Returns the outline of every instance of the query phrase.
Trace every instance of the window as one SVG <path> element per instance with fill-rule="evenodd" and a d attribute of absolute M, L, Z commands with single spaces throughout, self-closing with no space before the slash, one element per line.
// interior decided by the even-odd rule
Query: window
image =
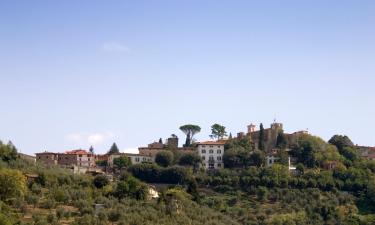
<path fill-rule="evenodd" d="M 203 163 L 203 166 L 206 167 L 206 165 L 207 164 Z"/>
<path fill-rule="evenodd" d="M 209 169 L 214 169 L 215 167 L 214 168 L 214 163 L 209 163 Z"/>
<path fill-rule="evenodd" d="M 137 162 L 141 161 L 140 160 L 139 157 L 136 157 L 135 160 Z"/>
<path fill-rule="evenodd" d="M 219 161 L 223 160 L 222 159 L 221 156 L 218 156 L 217 159 Z"/>
<path fill-rule="evenodd" d="M 205 156 L 202 156 L 202 160 L 205 160 Z"/>
<path fill-rule="evenodd" d="M 212 156 L 210 156 L 209 159 L 210 161 L 214 161 L 214 157 Z"/>
<path fill-rule="evenodd" d="M 79 157 L 82 157 L 82 155 L 79 155 Z"/>
<path fill-rule="evenodd" d="M 143 161 L 146 161 L 146 158 L 144 156 Z"/>
<path fill-rule="evenodd" d="M 221 154 L 221 150 L 217 150 L 217 154 Z"/>
<path fill-rule="evenodd" d="M 209 150 L 209 153 L 212 154 L 215 152 L 213 150 Z"/>
<path fill-rule="evenodd" d="M 210 146 L 210 148 L 213 148 L 213 146 Z"/>
<path fill-rule="evenodd" d="M 202 144 L 202 148 L 205 148 L 207 146 L 203 145 Z"/>
<path fill-rule="evenodd" d="M 221 163 L 219 163 L 218 162 L 217 167 L 221 167 Z"/>
<path fill-rule="evenodd" d="M 203 149 L 201 150 L 202 154 L 205 154 L 207 152 L 205 151 L 207 150 Z"/>

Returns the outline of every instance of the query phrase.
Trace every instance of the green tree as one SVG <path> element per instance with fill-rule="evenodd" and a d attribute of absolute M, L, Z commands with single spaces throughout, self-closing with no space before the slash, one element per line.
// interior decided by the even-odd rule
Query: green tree
<path fill-rule="evenodd" d="M 5 215 L 0 212 L 0 225 L 10 225 L 14 224 L 12 222 L 9 218 L 9 217 Z"/>
<path fill-rule="evenodd" d="M 233 147 L 235 148 L 228 149 L 224 152 L 223 159 L 224 164 L 226 168 L 240 168 L 244 167 L 243 161 L 244 162 L 246 160 L 249 153 L 243 150 L 243 148 L 239 147 Z"/>
<path fill-rule="evenodd" d="M 91 154 L 94 154 L 94 150 L 93 146 L 90 146 L 89 151 Z"/>
<path fill-rule="evenodd" d="M 259 138 L 258 149 L 261 150 L 265 150 L 265 136 L 263 124 L 261 122 L 260 127 L 259 134 Z"/>
<path fill-rule="evenodd" d="M 193 138 L 195 134 L 199 133 L 201 130 L 200 126 L 197 125 L 187 124 L 182 126 L 181 125 L 180 129 L 184 134 L 185 132 L 186 138 L 185 145 L 183 146 L 188 147 L 192 144 L 192 142 Z"/>
<path fill-rule="evenodd" d="M 111 210 L 108 214 L 108 220 L 113 224 L 119 220 L 121 216 L 121 213 L 119 211 L 115 210 Z"/>
<path fill-rule="evenodd" d="M 306 166 L 310 168 L 321 166 L 323 165 L 324 161 L 329 160 L 338 160 L 338 154 L 337 150 L 333 146 L 326 143 L 325 141 L 318 137 L 307 134 L 303 134 L 298 137 L 297 143 L 292 149 L 291 154 L 298 159 L 298 162 L 302 163 Z"/>
<path fill-rule="evenodd" d="M 0 172 L 0 200 L 6 201 L 6 200 L 17 197 L 23 197 L 26 192 L 27 188 L 26 183 L 26 179 L 23 175 L 19 170 L 7 169 L 1 169 Z"/>
<path fill-rule="evenodd" d="M 202 161 L 200 156 L 196 153 L 184 153 L 180 158 L 178 164 L 184 166 L 189 166 L 198 167 L 201 162 Z"/>
<path fill-rule="evenodd" d="M 287 147 L 288 143 L 287 138 L 283 131 L 280 131 L 277 136 L 276 145 L 277 148 L 281 149 L 285 149 Z"/>
<path fill-rule="evenodd" d="M 263 164 L 264 166 L 265 160 L 266 162 L 265 153 L 262 151 L 256 150 L 250 154 L 249 159 L 249 165 L 247 166 L 254 166 L 261 167 Z"/>
<path fill-rule="evenodd" d="M 16 160 L 18 155 L 17 153 L 17 149 L 16 148 L 10 140 L 7 145 L 0 143 L 0 159 L 6 162 L 9 162 L 13 160 Z"/>
<path fill-rule="evenodd" d="M 277 158 L 279 159 L 278 161 L 280 164 L 287 165 L 289 164 L 289 157 L 288 153 L 285 149 L 281 149 L 277 151 Z"/>
<path fill-rule="evenodd" d="M 165 167 L 171 166 L 173 163 L 174 157 L 172 152 L 168 151 L 160 151 L 162 152 L 158 152 L 155 157 L 155 162 L 159 165 Z"/>
<path fill-rule="evenodd" d="M 113 143 L 113 144 L 107 154 L 116 154 L 120 153 L 118 148 L 116 144 L 117 143 Z"/>
<path fill-rule="evenodd" d="M 331 144 L 336 146 L 339 150 L 344 148 L 345 147 L 351 147 L 355 145 L 353 143 L 348 136 L 342 135 L 334 135 L 328 142 Z"/>
<path fill-rule="evenodd" d="M 95 187 L 100 189 L 109 184 L 110 181 L 109 180 L 106 175 L 99 175 L 95 176 L 95 177 L 93 181 L 93 183 Z"/>
<path fill-rule="evenodd" d="M 219 124 L 215 124 L 211 126 L 211 133 L 210 137 L 213 139 L 217 139 L 218 140 L 223 139 L 226 135 L 227 137 L 227 134 L 225 126 L 223 126 Z"/>
<path fill-rule="evenodd" d="M 257 194 L 258 200 L 263 201 L 267 200 L 269 193 L 268 189 L 266 187 L 262 187 L 262 186 L 257 189 Z"/>
<path fill-rule="evenodd" d="M 148 194 L 148 187 L 137 179 L 131 176 L 122 176 L 122 179 L 117 182 L 114 194 L 117 198 L 122 199 L 128 197 L 136 198 L 137 199 L 142 200 L 147 198 Z"/>
<path fill-rule="evenodd" d="M 161 167 L 153 163 L 149 164 L 139 164 L 133 165 L 128 168 L 128 171 L 131 173 L 137 178 L 143 181 L 150 183 L 156 183 L 160 181 L 160 177 L 162 169 Z"/>
<path fill-rule="evenodd" d="M 131 159 L 130 161 L 129 157 L 125 156 L 121 156 L 117 158 L 116 157 L 113 161 L 113 164 L 120 169 L 122 169 L 130 166 L 131 164 Z"/>
<path fill-rule="evenodd" d="M 333 145 L 336 146 L 340 154 L 350 161 L 354 161 L 358 159 L 359 157 L 356 150 L 354 149 L 354 145 L 353 143 L 348 136 L 340 135 L 334 135 L 328 142 Z"/>

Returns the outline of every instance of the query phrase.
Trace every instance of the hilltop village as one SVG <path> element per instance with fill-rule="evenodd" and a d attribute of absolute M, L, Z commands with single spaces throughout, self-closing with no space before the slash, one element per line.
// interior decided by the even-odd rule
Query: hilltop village
<path fill-rule="evenodd" d="M 174 134 L 164 140 L 160 139 L 143 147 L 139 147 L 137 154 L 121 153 L 115 143 L 106 154 L 95 154 L 94 148 L 71 150 L 59 153 L 45 151 L 37 153 L 35 157 L 19 153 L 13 143 L 4 144 L 0 141 L 0 224 L 41 225 L 51 224 L 56 225 L 106 225 L 110 224 L 123 225 L 163 224 L 200 225 L 212 224 L 219 225 L 238 224 L 253 225 L 278 225 L 282 224 L 301 225 L 321 224 L 366 225 L 375 224 L 375 148 L 355 145 L 346 135 L 333 135 L 328 142 L 304 130 L 291 133 L 285 132 L 282 124 L 275 121 L 268 127 L 253 124 L 247 125 L 247 132 L 239 132 L 235 135 L 228 134 L 224 125 L 216 124 L 211 126 L 210 140 L 195 141 L 195 135 L 202 130 L 198 125 L 188 124 L 181 126 L 180 130 L 186 135 L 183 142 Z"/>
<path fill-rule="evenodd" d="M 283 124 L 275 121 L 267 128 L 263 128 L 263 124 L 260 124 L 259 128 L 254 124 L 247 125 L 247 132 L 239 132 L 236 137 L 232 137 L 232 134 L 226 135 L 225 127 L 218 124 L 212 125 L 212 131 L 211 140 L 198 142 L 191 142 L 195 133 L 200 131 L 200 126 L 187 124 L 180 129 L 186 133 L 186 140 L 184 146 L 179 148 L 179 139 L 174 133 L 163 142 L 162 138 L 155 142 L 149 144 L 145 147 L 138 147 L 139 154 L 127 153 L 121 153 L 118 149 L 115 143 L 106 154 L 95 154 L 92 147 L 88 150 L 79 149 L 67 151 L 63 153 L 56 153 L 47 151 L 36 153 L 36 161 L 45 165 L 52 166 L 59 166 L 67 169 L 71 169 L 74 173 L 112 173 L 120 170 L 124 163 L 120 158 L 126 158 L 127 162 L 124 164 L 130 164 L 155 163 L 158 155 L 161 155 L 167 151 L 177 153 L 181 158 L 181 155 L 189 155 L 191 160 L 196 160 L 196 162 L 187 162 L 186 165 L 194 165 L 204 170 L 213 170 L 227 167 L 224 158 L 225 151 L 234 142 L 246 141 L 250 144 L 249 149 L 253 151 L 260 150 L 263 154 L 259 164 L 268 167 L 278 162 L 288 164 L 289 170 L 295 172 L 296 168 L 293 164 L 297 161 L 293 154 L 290 154 L 290 150 L 297 145 L 298 138 L 304 135 L 309 135 L 307 130 L 303 130 L 292 133 L 285 133 L 283 129 Z M 360 155 L 370 159 L 375 158 L 375 148 L 356 146 Z M 332 169 L 337 166 L 337 162 L 333 161 L 326 161 L 322 167 Z M 235 167 L 232 164 L 228 167 Z"/>

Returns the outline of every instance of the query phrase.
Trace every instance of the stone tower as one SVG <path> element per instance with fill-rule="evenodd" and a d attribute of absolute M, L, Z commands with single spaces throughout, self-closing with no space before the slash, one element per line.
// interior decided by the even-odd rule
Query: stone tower
<path fill-rule="evenodd" d="M 256 125 L 255 125 L 251 123 L 251 124 L 247 126 L 248 130 L 248 134 L 254 133 L 255 131 Z"/>
<path fill-rule="evenodd" d="M 179 140 L 177 136 L 173 136 L 167 139 L 167 144 L 170 148 L 175 149 L 179 148 L 178 147 L 178 144 Z"/>

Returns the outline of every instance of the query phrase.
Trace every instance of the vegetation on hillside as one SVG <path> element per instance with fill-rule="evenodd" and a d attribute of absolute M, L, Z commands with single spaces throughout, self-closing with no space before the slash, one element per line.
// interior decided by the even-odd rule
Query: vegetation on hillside
<path fill-rule="evenodd" d="M 111 180 L 107 175 L 74 175 L 67 170 L 56 167 L 47 167 L 19 158 L 16 147 L 11 143 L 0 145 L 0 225 L 17 224 L 41 225 L 46 224 L 75 224 L 79 225 L 106 224 L 124 224 L 128 225 L 153 224 L 216 224 L 266 224 L 274 225 L 293 224 L 297 225 L 310 224 L 375 224 L 375 162 L 359 157 L 357 150 L 348 137 L 336 135 L 326 142 L 320 138 L 306 134 L 301 134 L 295 144 L 290 149 L 286 149 L 286 138 L 280 132 L 277 143 L 279 150 L 280 162 L 270 167 L 265 166 L 265 150 L 256 149 L 249 138 L 230 139 L 225 146 L 224 161 L 226 169 L 209 172 L 202 171 L 199 167 L 201 160 L 197 154 L 189 153 L 181 153 L 171 150 L 166 150 L 158 154 L 156 162 L 132 165 L 126 158 L 119 158 L 115 163 L 121 172 Z M 289 171 L 287 159 L 289 153 L 296 159 L 297 169 L 294 173 Z M 153 199 L 149 192 L 149 182 L 159 189 L 159 198 Z M 335 168 L 326 169 L 326 165 L 333 163 Z"/>

